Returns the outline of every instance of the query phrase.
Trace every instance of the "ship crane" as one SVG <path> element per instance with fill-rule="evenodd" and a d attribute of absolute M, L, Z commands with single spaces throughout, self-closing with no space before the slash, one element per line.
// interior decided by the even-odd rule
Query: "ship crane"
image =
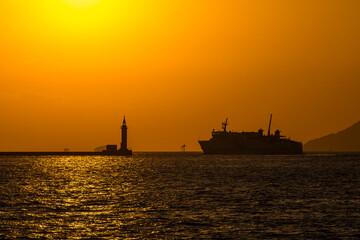
<path fill-rule="evenodd" d="M 225 133 L 226 131 L 226 129 L 229 124 L 228 122 L 228 118 L 226 118 L 226 121 L 222 123 L 222 127 L 224 131 Z"/>
<path fill-rule="evenodd" d="M 182 153 L 183 152 L 185 152 L 185 149 L 186 145 L 185 144 L 181 146 Z"/>

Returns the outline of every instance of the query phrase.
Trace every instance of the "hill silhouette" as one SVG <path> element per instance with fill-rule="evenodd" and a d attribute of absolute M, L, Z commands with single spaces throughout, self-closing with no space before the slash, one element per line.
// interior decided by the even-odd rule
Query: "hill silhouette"
<path fill-rule="evenodd" d="M 304 151 L 334 151 L 338 152 L 355 151 L 360 151 L 360 121 L 350 127 L 343 130 L 335 134 L 331 134 L 323 137 L 312 140 L 303 145 Z"/>
<path fill-rule="evenodd" d="M 101 151 L 106 150 L 106 145 L 102 146 L 100 146 L 94 149 L 95 152 L 103 152 Z"/>

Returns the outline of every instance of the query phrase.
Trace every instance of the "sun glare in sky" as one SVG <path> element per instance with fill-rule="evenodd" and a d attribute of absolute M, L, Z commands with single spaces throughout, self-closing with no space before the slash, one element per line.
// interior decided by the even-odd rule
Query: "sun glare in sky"
<path fill-rule="evenodd" d="M 355 110 L 360 101 L 359 91 L 360 87 L 360 27 L 360 0 L 256 0 L 153 0 L 0 0 L 0 108 L 2 112 L 0 120 L 0 151 L 58 150 L 67 147 L 73 150 L 89 150 L 107 143 L 119 143 L 119 128 L 124 114 L 128 118 L 129 144 L 135 150 L 177 150 L 185 143 L 188 150 L 201 150 L 196 140 L 209 138 L 211 130 L 220 128 L 220 123 L 228 116 L 231 130 L 256 130 L 267 126 L 270 112 L 274 115 L 273 125 L 295 140 L 306 141 L 347 127 L 360 119 L 360 111 Z"/>
<path fill-rule="evenodd" d="M 91 7 L 96 5 L 101 1 L 99 0 L 62 0 L 66 3 L 71 6 L 78 8 L 86 8 Z"/>

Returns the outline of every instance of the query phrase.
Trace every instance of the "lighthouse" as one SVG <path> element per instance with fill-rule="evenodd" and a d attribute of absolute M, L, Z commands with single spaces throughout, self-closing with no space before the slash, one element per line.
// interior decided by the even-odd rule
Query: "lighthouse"
<path fill-rule="evenodd" d="M 121 138 L 122 140 L 120 146 L 121 146 L 120 150 L 127 150 L 127 128 L 125 116 L 124 115 L 123 123 L 121 127 Z"/>
<path fill-rule="evenodd" d="M 126 121 L 125 117 L 124 115 L 123 123 L 121 127 L 121 142 L 119 151 L 121 155 L 132 155 L 132 151 L 128 149 L 127 148 L 127 132 L 128 126 L 127 128 Z"/>

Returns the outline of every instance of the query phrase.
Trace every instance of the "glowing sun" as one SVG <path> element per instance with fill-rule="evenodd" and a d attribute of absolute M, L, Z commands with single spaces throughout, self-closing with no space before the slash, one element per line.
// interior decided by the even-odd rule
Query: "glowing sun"
<path fill-rule="evenodd" d="M 64 2 L 73 7 L 80 8 L 86 8 L 94 6 L 98 4 L 101 0 L 63 0 Z"/>

